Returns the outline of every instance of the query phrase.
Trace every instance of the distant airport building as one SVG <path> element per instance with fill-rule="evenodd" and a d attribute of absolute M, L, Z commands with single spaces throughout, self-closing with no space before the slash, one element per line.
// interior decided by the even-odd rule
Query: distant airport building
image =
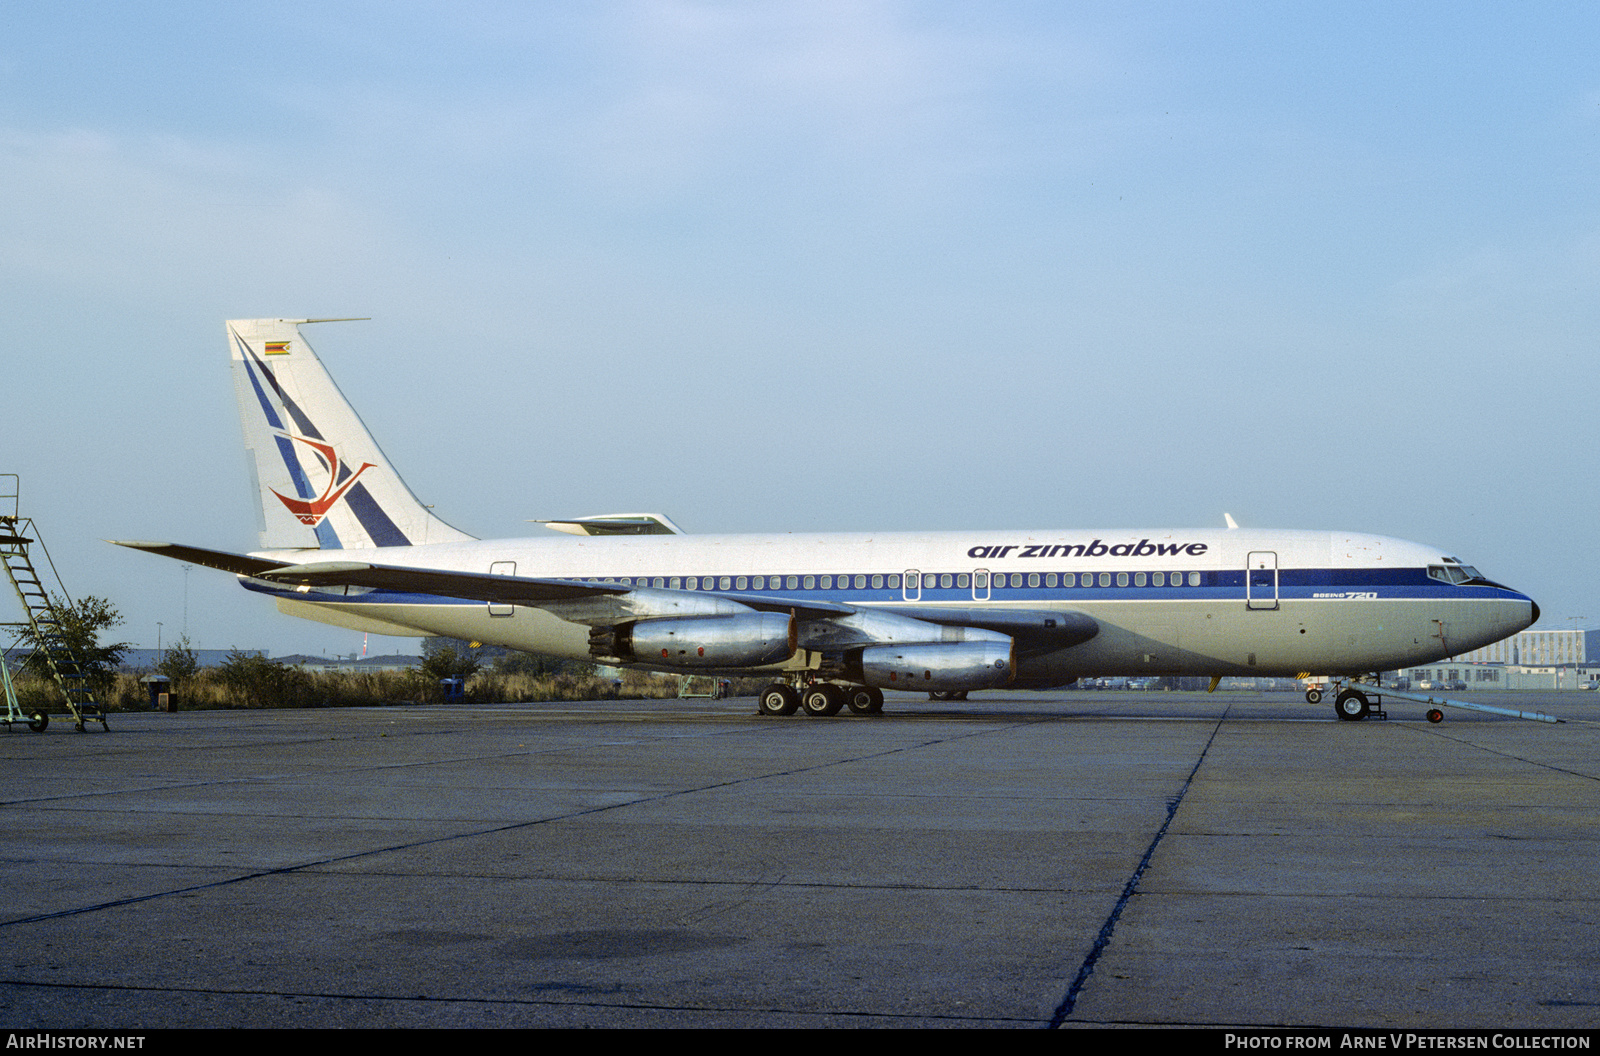
<path fill-rule="evenodd" d="M 139 672 L 153 669 L 165 655 L 173 651 L 170 647 L 159 650 L 147 648 L 129 648 L 123 652 L 121 669 L 130 672 Z M 268 656 L 267 651 L 259 649 L 192 649 L 199 668 L 215 667 L 227 662 L 234 653 L 249 656 Z"/>
<path fill-rule="evenodd" d="M 366 672 L 411 670 L 417 668 L 424 660 L 420 656 L 397 654 L 364 658 L 342 657 L 330 658 L 298 654 L 279 658 L 278 662 L 309 672 Z"/>
<path fill-rule="evenodd" d="M 1491 663 L 1528 666 L 1548 666 L 1579 665 L 1600 662 L 1600 630 L 1526 630 L 1495 643 L 1451 658 L 1454 663 Z"/>
<path fill-rule="evenodd" d="M 1412 688 L 1453 689 L 1579 689 L 1600 678 L 1600 630 L 1527 630 L 1488 646 L 1432 664 L 1407 668 L 1397 676 L 1411 680 Z"/>
<path fill-rule="evenodd" d="M 1396 677 L 1409 681 L 1412 690 L 1465 690 L 1582 689 L 1600 679 L 1600 664 L 1581 664 L 1554 666 L 1506 665 L 1496 663 L 1476 664 L 1448 661 L 1421 667 L 1408 668 L 1396 673 Z"/>

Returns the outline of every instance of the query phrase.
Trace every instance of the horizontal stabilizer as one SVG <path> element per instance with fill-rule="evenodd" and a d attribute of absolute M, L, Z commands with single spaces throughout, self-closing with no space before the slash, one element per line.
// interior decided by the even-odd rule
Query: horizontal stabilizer
<path fill-rule="evenodd" d="M 165 542 L 108 540 L 115 545 L 141 550 L 182 561 L 247 576 L 254 576 L 262 572 L 283 567 L 283 560 L 267 559 Z"/>
<path fill-rule="evenodd" d="M 567 519 L 537 520 L 532 523 L 542 523 L 553 530 L 569 534 L 593 536 L 686 534 L 665 515 L 654 513 L 630 513 L 601 515 Z"/>

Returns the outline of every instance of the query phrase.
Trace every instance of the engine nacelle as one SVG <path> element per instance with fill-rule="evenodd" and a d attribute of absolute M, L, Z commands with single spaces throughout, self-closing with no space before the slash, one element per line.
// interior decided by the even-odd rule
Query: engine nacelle
<path fill-rule="evenodd" d="M 647 620 L 596 631 L 591 634 L 591 654 L 674 669 L 703 669 L 757 667 L 783 662 L 793 656 L 796 649 L 796 631 L 793 616 L 777 613 L 751 612 L 733 615 Z"/>
<path fill-rule="evenodd" d="M 1011 682 L 1015 675 L 1014 642 L 1007 640 L 874 646 L 864 649 L 861 655 L 862 679 L 867 685 L 882 688 L 921 691 L 979 690 L 999 687 Z"/>

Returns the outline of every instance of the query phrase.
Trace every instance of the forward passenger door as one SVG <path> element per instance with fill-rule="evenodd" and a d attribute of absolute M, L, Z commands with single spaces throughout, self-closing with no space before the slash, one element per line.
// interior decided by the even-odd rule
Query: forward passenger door
<path fill-rule="evenodd" d="M 1247 610 L 1277 610 L 1279 606 L 1279 577 L 1276 553 L 1271 551 L 1253 551 L 1248 554 L 1245 574 Z"/>

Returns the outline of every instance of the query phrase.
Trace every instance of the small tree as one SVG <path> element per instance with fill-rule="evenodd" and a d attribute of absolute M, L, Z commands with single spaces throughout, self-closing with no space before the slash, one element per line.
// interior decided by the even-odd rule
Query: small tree
<path fill-rule="evenodd" d="M 454 694 L 442 687 L 444 680 L 460 680 L 460 687 L 464 691 L 466 682 L 482 668 L 483 664 L 479 646 L 452 638 L 430 638 L 423 642 L 423 659 L 418 668 L 428 698 L 434 700 L 450 700 Z"/>
<path fill-rule="evenodd" d="M 197 674 L 199 666 L 195 652 L 191 648 L 187 635 L 183 635 L 173 645 L 168 648 L 156 667 L 157 673 L 167 676 L 175 690 Z"/>
<path fill-rule="evenodd" d="M 432 682 L 447 678 L 467 679 L 478 672 L 482 666 L 478 648 L 462 640 L 442 637 L 426 639 L 423 644 L 423 659 L 418 669 Z"/>
<path fill-rule="evenodd" d="M 314 696 L 312 681 L 305 672 L 259 655 L 234 649 L 218 670 L 220 680 L 245 707 L 299 707 L 311 705 Z"/>
<path fill-rule="evenodd" d="M 502 675 L 523 675 L 527 676 L 570 675 L 576 677 L 592 677 L 595 673 L 595 666 L 592 662 L 527 652 L 511 651 L 495 660 L 494 673 Z"/>
<path fill-rule="evenodd" d="M 54 595 L 51 599 L 51 608 L 59 630 L 60 642 L 43 643 L 30 626 L 24 633 L 24 640 L 35 648 L 25 667 L 41 677 L 50 678 L 49 666 L 42 652 L 47 646 L 52 648 L 65 647 L 77 661 L 80 669 L 87 678 L 97 697 L 105 696 L 111 685 L 114 674 L 131 643 L 123 642 L 103 646 L 99 644 L 100 632 L 124 623 L 121 613 L 109 600 L 94 596 L 84 596 L 76 604 Z"/>

